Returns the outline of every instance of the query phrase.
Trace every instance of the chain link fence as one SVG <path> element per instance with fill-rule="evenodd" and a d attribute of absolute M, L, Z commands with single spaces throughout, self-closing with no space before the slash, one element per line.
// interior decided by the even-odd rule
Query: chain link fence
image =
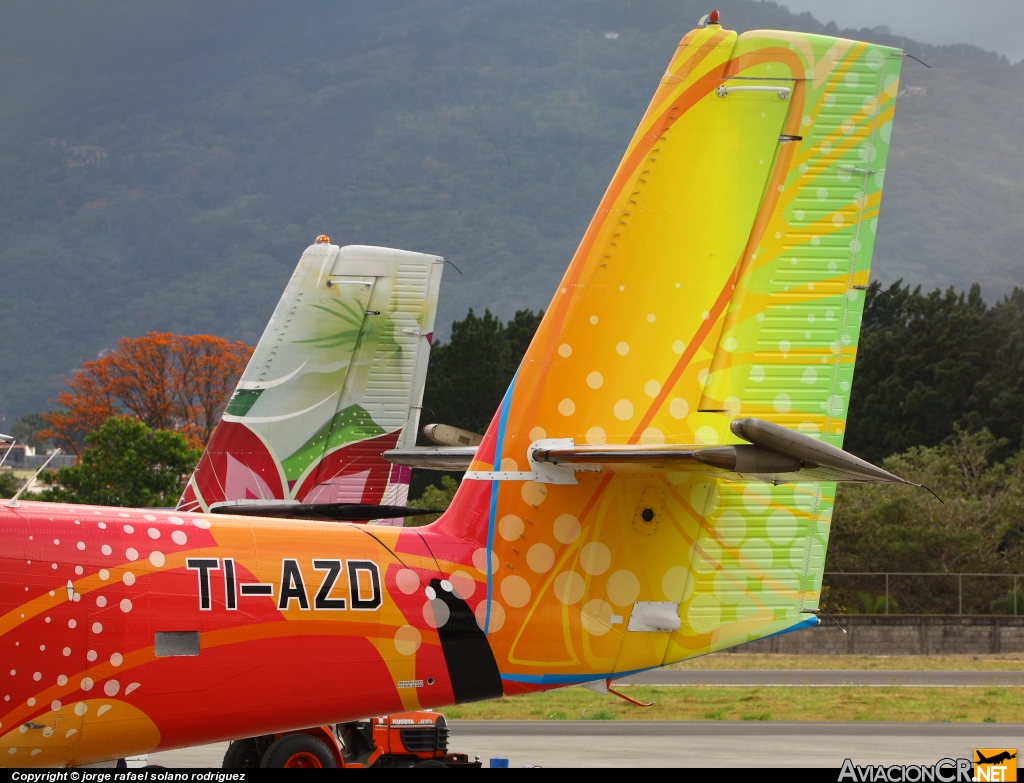
<path fill-rule="evenodd" d="M 824 572 L 821 607 L 834 614 L 919 614 L 942 615 L 1024 615 L 1024 574 L 879 572 Z"/>

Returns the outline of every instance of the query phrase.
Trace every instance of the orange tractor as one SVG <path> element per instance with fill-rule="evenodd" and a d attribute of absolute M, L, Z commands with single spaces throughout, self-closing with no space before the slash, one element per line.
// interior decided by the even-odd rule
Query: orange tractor
<path fill-rule="evenodd" d="M 231 742 L 224 756 L 222 768 L 334 768 L 345 767 L 412 768 L 481 767 L 479 756 L 472 760 L 465 754 L 449 753 L 447 749 L 449 732 L 444 715 L 435 712 L 419 711 L 344 723 L 326 725 L 295 731 L 241 739 Z"/>

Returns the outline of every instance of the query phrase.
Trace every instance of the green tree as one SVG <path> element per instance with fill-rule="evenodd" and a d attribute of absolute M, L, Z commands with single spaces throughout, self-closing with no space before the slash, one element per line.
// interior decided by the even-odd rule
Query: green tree
<path fill-rule="evenodd" d="M 424 489 L 420 498 L 410 501 L 407 505 L 414 508 L 433 509 L 441 511 L 446 510 L 450 504 L 458 488 L 458 482 L 452 476 L 445 474 L 440 476 L 440 487 L 431 484 Z M 405 527 L 421 526 L 428 524 L 439 518 L 440 514 L 406 518 Z"/>
<path fill-rule="evenodd" d="M 201 451 L 191 447 L 182 433 L 166 430 L 153 430 L 140 421 L 125 417 L 111 417 L 86 438 L 87 447 L 83 451 L 80 464 L 62 468 L 42 479 L 51 486 L 42 494 L 44 499 L 64 502 L 133 507 L 172 506 L 177 502 L 183 485 L 198 461 Z"/>
<path fill-rule="evenodd" d="M 856 371 L 851 397 L 848 433 L 844 448 L 875 463 L 916 446 L 934 447 L 952 437 L 956 426 L 973 431 L 987 429 L 1003 442 L 996 452 L 1000 460 L 1024 445 L 1024 291 L 1018 289 L 991 308 L 983 302 L 979 285 L 959 294 L 952 289 L 925 294 L 898 281 L 884 291 L 876 284 L 869 289 L 863 319 Z"/>
<path fill-rule="evenodd" d="M 471 308 L 463 320 L 453 322 L 449 343 L 436 343 L 432 348 L 424 392 L 423 424 L 438 422 L 483 434 L 498 408 L 540 323 L 543 311 L 519 310 L 507 324 L 486 310 L 481 318 Z M 429 489 L 443 494 L 447 485 L 427 487 L 428 482 L 437 482 L 441 477 L 435 471 L 418 471 L 413 472 L 410 495 L 415 498 Z M 439 507 L 429 504 L 421 507 Z"/>
<path fill-rule="evenodd" d="M 20 443 L 24 443 L 39 451 L 49 449 L 52 445 L 51 440 L 39 437 L 40 432 L 49 428 L 49 424 L 43 420 L 41 413 L 31 413 L 20 417 L 15 420 L 10 434 Z"/>
<path fill-rule="evenodd" d="M 6 499 L 11 497 L 16 493 L 19 486 L 19 482 L 10 470 L 0 470 L 0 498 Z"/>
<path fill-rule="evenodd" d="M 477 316 L 471 308 L 463 320 L 453 322 L 450 342 L 437 344 L 432 348 L 424 393 L 425 414 L 432 420 L 480 433 L 485 431 L 498 408 L 544 313 L 521 309 L 506 325 L 486 309 L 483 316 Z"/>
<path fill-rule="evenodd" d="M 987 431 L 968 433 L 955 428 L 953 437 L 938 447 L 916 447 L 883 462 L 889 471 L 930 488 L 942 499 L 942 503 L 924 489 L 895 485 L 840 484 L 831 530 L 827 565 L 829 572 L 1019 573 L 1024 556 L 1024 522 L 1019 511 L 1024 503 L 1024 454 L 1013 455 L 1002 463 L 991 459 L 1006 444 Z M 956 577 L 891 577 L 890 582 L 890 613 L 897 602 L 907 612 L 957 611 L 958 583 Z M 861 591 L 876 597 L 885 589 L 883 577 L 829 577 L 825 580 L 831 587 L 828 604 L 834 607 L 862 607 L 864 611 L 872 611 L 862 599 Z M 1013 585 L 1007 580 L 964 579 L 965 611 L 985 611 Z"/>

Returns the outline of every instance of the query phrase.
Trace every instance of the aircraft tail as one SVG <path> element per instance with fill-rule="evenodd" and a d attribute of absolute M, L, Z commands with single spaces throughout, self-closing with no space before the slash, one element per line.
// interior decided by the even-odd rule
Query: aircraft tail
<path fill-rule="evenodd" d="M 899 50 L 825 36 L 771 31 L 737 34 L 710 23 L 682 39 L 450 508 L 434 528 L 475 543 L 474 565 L 488 580 L 487 608 L 479 611 L 508 690 L 618 676 L 815 623 L 836 480 L 901 481 L 841 450 L 902 59 Z M 552 618 L 561 618 L 562 633 L 551 633 Z"/>
<path fill-rule="evenodd" d="M 177 508 L 205 512 L 225 507 L 263 507 L 295 504 L 346 507 L 351 520 L 351 505 L 392 507 L 405 505 L 411 469 L 384 461 L 382 451 L 415 442 L 443 264 L 440 257 L 378 247 L 331 245 L 324 238 L 305 250 Z"/>

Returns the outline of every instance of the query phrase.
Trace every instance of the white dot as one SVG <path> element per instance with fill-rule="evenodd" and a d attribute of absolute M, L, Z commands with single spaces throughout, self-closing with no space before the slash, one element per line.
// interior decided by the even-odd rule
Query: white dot
<path fill-rule="evenodd" d="M 420 586 L 420 580 L 416 572 L 408 568 L 404 568 L 397 573 L 396 578 L 396 582 L 399 589 L 405 594 L 411 594 L 416 592 Z"/>
<path fill-rule="evenodd" d="M 155 540 L 160 538 L 161 533 L 158 528 L 151 527 L 146 531 L 150 538 Z"/>
<path fill-rule="evenodd" d="M 121 600 L 120 604 L 120 608 L 122 612 L 127 613 L 131 611 L 133 607 L 132 603 L 130 599 L 125 598 Z"/>
<path fill-rule="evenodd" d="M 833 215 L 832 220 L 833 225 L 837 228 L 841 227 L 844 223 L 844 216 L 838 212 Z"/>
<path fill-rule="evenodd" d="M 570 514 L 563 514 L 556 518 L 553 524 L 553 533 L 555 537 L 560 543 L 568 545 L 576 541 L 580 534 L 581 528 L 579 521 L 576 517 Z"/>
<path fill-rule="evenodd" d="M 538 426 L 531 429 L 529 433 L 529 437 L 531 438 L 531 441 L 541 440 L 546 438 L 546 431 L 541 427 Z"/>
<path fill-rule="evenodd" d="M 80 686 L 83 691 L 88 691 L 92 689 L 94 682 L 90 677 L 84 677 L 81 681 Z"/>
<path fill-rule="evenodd" d="M 819 188 L 816 194 L 819 201 L 824 201 L 828 199 L 829 194 L 827 188 Z"/>
<path fill-rule="evenodd" d="M 787 354 L 791 349 L 791 345 L 790 341 L 784 339 L 779 342 L 779 349 L 783 354 Z"/>
<path fill-rule="evenodd" d="M 149 559 L 150 563 L 155 567 L 159 568 L 163 566 L 165 562 L 165 557 L 162 552 L 156 551 L 150 552 Z"/>
<path fill-rule="evenodd" d="M 184 520 L 175 516 L 171 516 L 167 518 L 170 523 L 180 526 L 184 524 Z"/>
<path fill-rule="evenodd" d="M 104 692 L 107 696 L 112 697 L 118 693 L 120 689 L 120 683 L 116 680 L 108 680 L 104 685 Z"/>
<path fill-rule="evenodd" d="M 101 580 L 106 581 L 109 577 L 109 571 L 106 569 L 101 569 L 98 573 Z"/>
<path fill-rule="evenodd" d="M 804 221 L 805 214 L 803 210 L 798 209 L 794 211 L 794 216 L 797 221 Z"/>
<path fill-rule="evenodd" d="M 59 545 L 60 543 L 59 539 L 54 539 L 54 545 Z"/>
<path fill-rule="evenodd" d="M 606 441 L 606 434 L 602 427 L 594 426 L 588 429 L 585 436 L 588 444 L 593 445 L 603 445 Z"/>
<path fill-rule="evenodd" d="M 832 144 L 826 140 L 821 142 L 820 149 L 823 154 L 827 155 L 831 152 Z"/>
<path fill-rule="evenodd" d="M 157 517 L 153 515 L 149 514 L 145 514 L 142 518 L 148 521 L 152 522 L 157 520 Z"/>
<path fill-rule="evenodd" d="M 129 547 L 125 553 L 126 558 L 130 561 L 134 561 L 138 559 L 139 555 L 137 550 L 133 548 Z"/>
<path fill-rule="evenodd" d="M 599 389 L 603 384 L 604 380 L 602 374 L 596 371 L 589 373 L 586 379 L 586 382 L 589 387 L 593 389 Z"/>
<path fill-rule="evenodd" d="M 682 354 L 685 349 L 685 343 L 681 340 L 677 340 L 673 342 L 672 347 L 673 352 L 677 354 L 677 355 Z"/>
<path fill-rule="evenodd" d="M 777 413 L 787 413 L 791 410 L 792 404 L 790 396 L 784 393 L 780 393 L 775 397 L 774 406 Z"/>
<path fill-rule="evenodd" d="M 102 633 L 103 627 L 101 623 L 95 622 L 92 626 L 92 632 L 96 634 Z"/>
<path fill-rule="evenodd" d="M 86 546 L 85 542 L 79 541 L 81 542 L 77 542 L 76 546 L 78 550 L 85 550 Z"/>
<path fill-rule="evenodd" d="M 135 575 L 131 572 L 124 572 L 122 579 L 123 583 L 128 586 L 133 586 L 136 580 Z"/>
<path fill-rule="evenodd" d="M 846 73 L 844 81 L 847 87 L 852 89 L 858 86 L 859 80 L 859 75 L 854 71 L 850 71 Z"/>
<path fill-rule="evenodd" d="M 580 552 L 580 562 L 581 566 L 586 573 L 595 576 L 602 574 L 609 568 L 611 561 L 611 552 L 607 545 L 600 542 L 592 542 L 583 546 Z"/>
<path fill-rule="evenodd" d="M 64 647 L 62 651 L 62 654 L 66 657 L 70 656 L 72 651 L 70 647 Z"/>
<path fill-rule="evenodd" d="M 570 356 L 572 352 L 571 346 L 563 342 L 558 348 L 558 353 L 561 357 L 566 358 Z"/>
<path fill-rule="evenodd" d="M 106 606 L 107 600 L 105 596 L 101 595 L 96 598 L 96 605 L 101 608 Z"/>
<path fill-rule="evenodd" d="M 84 568 L 81 566 L 76 566 L 74 570 L 75 570 L 75 574 L 81 576 L 84 572 Z"/>
<path fill-rule="evenodd" d="M 575 403 L 570 399 L 567 398 L 560 401 L 558 405 L 558 410 L 560 414 L 567 417 L 572 415 L 575 411 Z"/>
<path fill-rule="evenodd" d="M 615 403 L 613 410 L 615 416 L 620 420 L 625 421 L 633 417 L 634 409 L 632 402 L 627 399 L 621 399 Z"/>
<path fill-rule="evenodd" d="M 62 702 L 59 700 L 52 700 L 50 707 L 51 711 L 55 711 L 60 710 L 62 706 Z"/>
<path fill-rule="evenodd" d="M 52 569 L 57 569 L 58 565 L 55 563 L 54 562 L 51 566 Z"/>
<path fill-rule="evenodd" d="M 717 430 L 710 426 L 702 426 L 695 432 L 695 437 L 699 445 L 713 445 L 718 443 L 719 437 Z"/>
<path fill-rule="evenodd" d="M 703 311 L 702 314 L 702 320 L 708 320 L 710 317 L 710 312 L 708 311 Z"/>
<path fill-rule="evenodd" d="M 626 291 L 625 290 L 626 287 L 624 285 L 620 285 L 619 288 L 620 292 Z"/>
<path fill-rule="evenodd" d="M 123 529 L 126 534 L 133 534 L 134 532 L 134 527 L 131 525 L 127 525 L 127 524 L 123 526 Z"/>
<path fill-rule="evenodd" d="M 92 662 L 98 659 L 98 653 L 94 650 L 89 650 L 86 656 L 88 661 Z"/>
<path fill-rule="evenodd" d="M 40 645 L 40 651 L 45 651 L 46 648 L 45 645 Z"/>
<path fill-rule="evenodd" d="M 686 400 L 682 398 L 674 398 L 669 406 L 670 415 L 674 418 L 681 419 L 685 418 L 688 414 L 688 404 Z"/>
<path fill-rule="evenodd" d="M 589 321 L 590 319 L 590 323 L 596 325 L 599 321 L 599 317 L 595 315 L 591 315 Z"/>
<path fill-rule="evenodd" d="M 98 528 L 101 529 L 106 529 L 107 525 L 103 522 L 99 522 L 98 524 Z M 100 513 L 98 512 L 93 512 L 96 513 Z"/>
<path fill-rule="evenodd" d="M 33 673 L 33 680 L 35 681 L 39 681 L 43 678 L 41 672 L 36 671 L 38 672 Z"/>
<path fill-rule="evenodd" d="M 653 427 L 648 427 L 641 433 L 640 442 L 643 445 L 663 445 L 665 441 L 665 437 L 661 430 Z"/>
<path fill-rule="evenodd" d="M 178 545 L 185 545 L 187 542 L 187 536 L 185 532 L 181 530 L 176 530 L 171 533 L 171 538 L 174 543 Z"/>
<path fill-rule="evenodd" d="M 112 553 L 112 549 L 109 545 L 105 544 L 101 546 L 101 553 L 108 556 Z"/>
<path fill-rule="evenodd" d="M 656 315 L 652 313 L 651 313 L 647 315 L 647 321 L 650 323 L 654 323 L 656 319 Z"/>
<path fill-rule="evenodd" d="M 36 700 L 34 697 L 30 697 L 27 701 L 27 705 L 31 707 L 35 705 L 36 704 Z M 36 751 L 32 751 L 34 752 L 30 755 L 36 755 Z"/>
<path fill-rule="evenodd" d="M 77 716 L 83 716 L 87 712 L 88 708 L 86 703 L 81 702 L 75 705 L 74 711 Z"/>
<path fill-rule="evenodd" d="M 211 523 L 205 519 L 200 518 L 193 520 L 193 525 L 197 528 L 205 530 L 209 529 L 211 527 Z"/>
<path fill-rule="evenodd" d="M 652 379 L 645 384 L 644 389 L 646 395 L 652 398 L 657 397 L 661 390 L 661 386 L 659 382 Z"/>
<path fill-rule="evenodd" d="M 616 346 L 616 351 L 619 355 L 624 356 L 628 354 L 630 350 L 630 346 L 625 341 L 619 342 Z"/>
<path fill-rule="evenodd" d="M 72 619 L 68 620 L 68 626 L 69 628 L 73 629 L 77 626 L 77 622 L 75 619 Z"/>
<path fill-rule="evenodd" d="M 759 383 L 763 381 L 765 377 L 765 372 L 762 366 L 758 365 L 753 365 L 749 372 L 749 376 L 750 380 L 756 383 Z"/>

